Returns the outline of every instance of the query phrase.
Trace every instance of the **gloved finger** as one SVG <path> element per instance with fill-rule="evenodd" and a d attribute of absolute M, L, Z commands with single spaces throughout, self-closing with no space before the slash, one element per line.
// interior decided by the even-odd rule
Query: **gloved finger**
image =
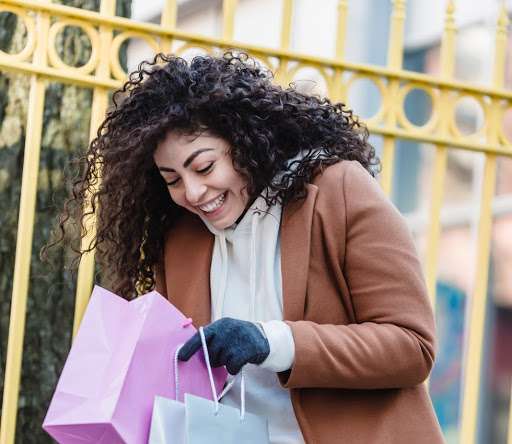
<path fill-rule="evenodd" d="M 228 372 L 232 375 L 234 375 L 238 374 L 245 363 L 243 360 L 242 360 L 234 358 L 228 360 L 226 363 L 226 368 Z"/>
<path fill-rule="evenodd" d="M 202 347 L 201 339 L 199 332 L 197 332 L 183 345 L 178 354 L 178 359 L 181 361 L 188 361 L 193 354 Z"/>
<path fill-rule="evenodd" d="M 219 367 L 224 366 L 228 362 L 228 358 L 227 354 L 228 352 L 226 344 L 219 343 L 216 341 L 214 336 L 208 345 L 208 350 L 210 361 L 211 367 Z"/>

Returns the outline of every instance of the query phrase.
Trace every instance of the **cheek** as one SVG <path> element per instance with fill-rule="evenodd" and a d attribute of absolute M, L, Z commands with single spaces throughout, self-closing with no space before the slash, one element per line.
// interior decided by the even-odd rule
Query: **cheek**
<path fill-rule="evenodd" d="M 231 167 L 226 169 L 223 175 L 225 184 L 237 195 L 241 194 L 241 191 L 244 187 L 246 182 L 242 176 Z"/>
<path fill-rule="evenodd" d="M 242 200 L 246 199 L 246 187 L 247 183 L 242 176 L 241 176 L 237 174 L 233 179 L 232 184 L 233 182 L 233 187 L 236 191 L 237 194 Z"/>
<path fill-rule="evenodd" d="M 172 201 L 176 204 L 183 207 L 184 205 L 185 207 L 185 202 L 184 198 L 183 193 L 177 190 L 169 189 L 169 194 L 171 198 Z"/>

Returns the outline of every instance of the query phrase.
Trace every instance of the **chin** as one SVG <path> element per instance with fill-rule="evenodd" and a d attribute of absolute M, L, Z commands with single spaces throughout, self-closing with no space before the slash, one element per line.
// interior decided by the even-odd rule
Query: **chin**
<path fill-rule="evenodd" d="M 211 223 L 215 228 L 220 229 L 224 229 L 228 228 L 234 224 L 237 220 L 237 217 L 227 217 Z"/>
<path fill-rule="evenodd" d="M 219 230 L 222 230 L 227 228 L 233 225 L 234 221 L 230 223 L 229 221 L 227 222 L 219 221 L 217 222 L 212 222 L 213 227 Z"/>

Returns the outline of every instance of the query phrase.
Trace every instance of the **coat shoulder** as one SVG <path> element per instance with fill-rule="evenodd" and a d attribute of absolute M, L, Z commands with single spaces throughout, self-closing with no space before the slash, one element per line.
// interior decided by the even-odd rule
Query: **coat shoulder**
<path fill-rule="evenodd" d="M 381 194 L 380 199 L 384 196 L 376 179 L 357 161 L 343 160 L 326 168 L 313 179 L 312 185 L 317 187 L 319 192 L 318 196 L 320 200 L 324 200 L 336 202 L 339 204 L 354 196 L 361 197 L 368 194 L 375 195 L 375 193 Z"/>
<path fill-rule="evenodd" d="M 353 179 L 367 181 L 374 181 L 374 179 L 368 171 L 356 160 L 343 160 L 327 167 L 313 179 L 313 184 L 319 186 L 325 185 L 332 186 L 338 185 L 349 179 L 347 182 L 348 186 Z"/>

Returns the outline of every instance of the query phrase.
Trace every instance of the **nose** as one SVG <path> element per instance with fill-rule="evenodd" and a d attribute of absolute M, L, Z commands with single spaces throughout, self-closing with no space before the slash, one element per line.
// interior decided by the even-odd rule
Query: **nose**
<path fill-rule="evenodd" d="M 207 190 L 207 186 L 200 181 L 194 180 L 188 180 L 185 184 L 185 196 L 189 204 L 194 206 L 202 202 Z"/>

